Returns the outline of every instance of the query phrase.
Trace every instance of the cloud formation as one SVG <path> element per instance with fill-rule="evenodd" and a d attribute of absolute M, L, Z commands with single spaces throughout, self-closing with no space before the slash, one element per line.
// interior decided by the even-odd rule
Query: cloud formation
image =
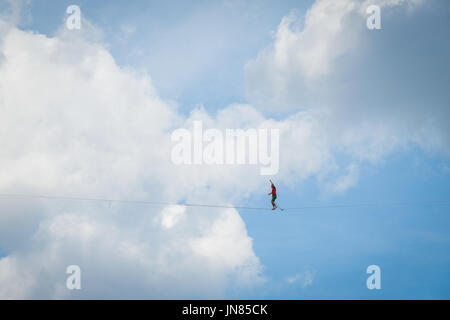
<path fill-rule="evenodd" d="M 255 108 L 280 116 L 301 112 L 313 118 L 319 125 L 319 130 L 314 132 L 334 151 L 350 156 L 355 162 L 346 164 L 354 168 L 362 161 L 376 163 L 395 151 L 404 150 L 416 144 L 426 151 L 449 155 L 450 149 L 450 131 L 447 124 L 450 120 L 448 104 L 450 96 L 444 85 L 450 80 L 450 67 L 447 60 L 450 49 L 445 31 L 448 27 L 444 3 L 433 0 L 426 9 L 422 1 L 408 0 L 365 1 L 347 0 L 336 1 L 317 0 L 303 17 L 295 11 L 283 18 L 274 35 L 273 43 L 259 52 L 256 58 L 248 62 L 245 69 L 247 92 L 250 101 Z M 379 5 L 381 9 L 382 30 L 369 30 L 366 26 L 366 8 L 371 4 Z"/>
<path fill-rule="evenodd" d="M 197 179 L 200 168 L 189 174 L 190 168 L 175 167 L 170 160 L 170 136 L 173 126 L 182 122 L 174 107 L 158 98 L 148 75 L 118 66 L 103 45 L 89 41 L 82 35 L 63 30 L 55 37 L 50 38 L 3 24 L 0 49 L 2 57 L 0 67 L 0 132 L 0 191 L 5 192 L 91 196 L 111 198 L 143 199 L 179 201 L 190 194 L 202 195 L 206 174 Z M 1 246 L 8 256 L 0 258 L 0 298 L 144 298 L 223 297 L 231 280 L 236 286 L 251 287 L 262 282 L 260 262 L 253 252 L 252 241 L 238 212 L 234 209 L 192 210 L 176 207 L 158 207 L 54 201 L 2 199 L 0 206 Z M 81 266 L 83 286 L 81 292 L 71 292 L 65 288 L 66 267 L 73 264 Z M 222 193 L 212 191 L 213 199 L 225 201 Z M 177 183 L 182 178 L 186 183 Z"/>
<path fill-rule="evenodd" d="M 306 288 L 312 285 L 316 274 L 316 272 L 306 271 L 307 272 L 297 274 L 293 276 L 287 278 L 286 281 L 290 284 L 299 284 L 302 288 Z"/>
<path fill-rule="evenodd" d="M 55 37 L 24 31 L 0 21 L 0 192 L 44 194 L 180 202 L 202 202 L 232 204 L 267 186 L 259 174 L 259 166 L 176 166 L 171 161 L 171 133 L 178 128 L 190 128 L 194 121 L 201 120 L 206 128 L 226 129 L 275 128 L 280 129 L 280 169 L 277 180 L 294 186 L 314 176 L 327 192 L 341 193 L 356 185 L 362 164 L 380 162 L 388 155 L 413 143 L 433 151 L 450 151 L 449 114 L 446 104 L 445 81 L 450 75 L 448 64 L 422 65 L 420 59 L 403 62 L 404 54 L 412 51 L 411 42 L 404 42 L 390 51 L 388 68 L 374 45 L 385 49 L 398 35 L 368 38 L 361 2 L 318 0 L 307 13 L 303 25 L 296 12 L 281 19 L 272 47 L 263 50 L 246 68 L 250 104 L 233 104 L 210 115 L 201 107 L 192 110 L 189 116 L 182 116 L 175 105 L 160 98 L 148 73 L 117 65 L 105 46 L 91 39 L 92 25 L 85 34 L 62 29 Z M 136 205 L 32 200 L 24 202 L 11 199 L 0 202 L 0 246 L 8 255 L 0 259 L 0 298 L 222 298 L 230 283 L 245 289 L 263 283 L 262 266 L 252 247 L 252 241 L 238 212 L 233 209 L 188 209 L 181 207 L 150 207 Z M 377 1 L 386 11 L 402 21 L 409 21 L 404 12 L 414 13 L 419 1 Z M 77 263 L 82 269 L 83 288 L 82 292 L 69 292 L 65 287 L 65 267 Z M 436 61 L 448 61 L 448 47 L 428 47 L 436 50 Z M 289 113 L 277 121 L 265 114 L 269 104 L 271 113 L 283 115 L 287 109 Z M 386 15 L 386 21 L 399 28 L 393 19 Z M 312 277 L 305 277 L 305 285 L 311 285 Z M 431 97 L 425 109 L 423 97 Z M 426 86 L 427 82 L 437 83 L 434 87 Z M 437 67 L 441 72 L 439 76 L 434 75 Z M 428 71 L 417 79 L 417 73 Z M 411 81 L 402 84 L 405 77 Z"/>

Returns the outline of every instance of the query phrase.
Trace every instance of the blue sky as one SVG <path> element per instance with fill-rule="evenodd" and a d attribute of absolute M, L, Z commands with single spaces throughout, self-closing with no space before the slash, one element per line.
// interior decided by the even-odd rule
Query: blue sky
<path fill-rule="evenodd" d="M 326 165 L 307 170 L 290 160 L 293 153 L 316 154 L 316 146 L 292 145 L 290 150 L 280 151 L 280 156 L 291 168 L 282 168 L 279 175 L 273 177 L 278 189 L 278 202 L 281 207 L 357 203 L 450 200 L 450 139 L 449 122 L 450 44 L 447 40 L 450 27 L 450 5 L 445 1 L 433 0 L 424 5 L 417 1 L 401 1 L 401 5 L 382 7 L 382 30 L 369 31 L 365 27 L 365 19 L 355 10 L 344 14 L 337 31 L 316 25 L 305 26 L 307 10 L 323 10 L 312 1 L 139 1 L 55 1 L 33 0 L 21 8 L 20 29 L 57 38 L 65 18 L 65 10 L 69 4 L 78 4 L 84 17 L 96 27 L 95 41 L 109 52 L 119 67 L 147 73 L 160 98 L 174 107 L 180 116 L 195 120 L 192 110 L 199 110 L 213 117 L 233 103 L 249 104 L 264 117 L 283 122 L 301 112 L 329 110 L 330 117 L 318 118 L 320 131 L 311 135 L 311 140 L 325 146 Z M 307 209 L 299 211 L 271 212 L 239 211 L 261 266 L 264 282 L 256 287 L 226 286 L 225 298 L 289 299 L 450 299 L 450 205 L 381 205 L 368 207 Z M 205 179 L 205 183 L 180 193 L 180 197 L 194 202 L 235 201 L 234 205 L 269 206 L 267 178 L 239 176 L 234 182 L 241 195 L 226 191 L 218 195 L 204 190 L 217 181 Z M 323 39 L 323 43 L 329 43 L 328 52 L 318 58 L 325 70 L 311 76 L 302 59 Z M 3 191 L 24 190 L 55 192 L 51 183 L 40 189 L 17 178 L 14 183 L 1 185 Z M 368 290 L 366 268 L 373 263 L 381 268 L 381 290 Z M 54 205 L 29 230 L 41 230 L 55 210 L 77 211 L 70 202 Z M 15 252 L 29 252 L 33 246 L 11 245 L 12 237 L 0 244 L 0 256 L 14 256 Z M 357 168 L 356 180 L 341 191 L 333 192 L 333 188 L 352 166 Z M 128 196 L 151 194 L 159 180 L 147 173 L 143 192 L 127 192 Z M 188 283 L 183 297 L 218 297 L 214 293 L 195 289 L 195 284 Z M 287 68 L 277 65 L 277 50 L 283 50 L 291 63 Z M 280 25 L 284 18 L 294 14 L 297 22 L 283 31 Z M 101 285 L 86 297 L 118 297 L 106 293 Z M 132 219 L 141 208 L 122 208 Z M 282 31 L 293 37 L 279 49 L 273 44 L 285 42 Z M 161 191 L 161 198 L 170 202 L 170 191 Z M 279 79 L 285 86 L 284 91 L 272 83 Z M 162 287 L 161 297 L 174 297 Z M 118 214 L 110 219 L 125 225 Z M 247 180 L 257 181 L 246 191 Z M 42 296 L 53 297 L 45 287 Z M 37 287 L 30 296 L 41 296 Z M 146 288 L 134 288 L 145 296 Z M 339 10 L 331 9 L 327 14 L 339 14 Z M 116 269 L 130 273 L 125 265 Z M 412 9 L 407 6 L 415 2 L 420 3 Z"/>
<path fill-rule="evenodd" d="M 447 206 L 387 206 L 352 208 L 307 209 L 297 212 L 288 212 L 282 216 L 260 216 L 249 213 L 244 215 L 250 234 L 262 234 L 261 239 L 255 239 L 255 252 L 261 257 L 277 284 L 283 282 L 285 274 L 294 274 L 300 265 L 306 270 L 317 270 L 313 285 L 305 289 L 286 284 L 279 289 L 276 285 L 263 294 L 264 298 L 313 299 L 317 298 L 350 299 L 440 299 L 448 296 L 448 229 L 449 219 Z M 434 170 L 440 160 L 433 159 L 419 165 L 415 164 L 410 152 L 395 155 L 389 162 L 377 169 L 371 168 L 364 171 L 357 186 L 343 195 L 322 201 L 311 182 L 309 191 L 304 186 L 300 192 L 281 186 L 279 203 L 288 207 L 300 204 L 337 203 L 393 202 L 403 199 L 446 199 L 449 182 L 448 176 Z M 379 265 L 382 270 L 382 291 L 370 291 L 365 286 L 365 267 L 373 264 Z"/>

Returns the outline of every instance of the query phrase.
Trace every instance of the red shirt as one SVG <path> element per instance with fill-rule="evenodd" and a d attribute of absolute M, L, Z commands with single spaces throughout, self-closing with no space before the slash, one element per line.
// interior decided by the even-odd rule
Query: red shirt
<path fill-rule="evenodd" d="M 276 195 L 276 190 L 275 186 L 272 185 L 272 195 Z"/>

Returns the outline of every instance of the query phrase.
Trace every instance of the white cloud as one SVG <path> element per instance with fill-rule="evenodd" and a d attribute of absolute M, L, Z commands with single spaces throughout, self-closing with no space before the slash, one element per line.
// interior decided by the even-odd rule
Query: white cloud
<path fill-rule="evenodd" d="M 245 226 L 237 212 L 227 211 L 222 212 L 208 223 L 203 222 L 206 212 L 187 219 L 186 225 L 173 232 L 169 233 L 157 226 L 145 223 L 145 218 L 139 217 L 139 227 L 135 223 L 121 224 L 116 221 L 99 217 L 99 208 L 93 209 L 88 205 L 85 212 L 80 211 L 60 214 L 41 222 L 39 229 L 27 250 L 18 252 L 0 260 L 1 282 L 3 290 L 0 291 L 2 298 L 26 299 L 31 298 L 184 298 L 196 296 L 203 297 L 222 297 L 230 279 L 235 279 L 238 286 L 253 287 L 261 282 L 259 262 L 252 249 L 251 241 L 246 234 Z M 65 268 L 71 264 L 76 264 L 80 266 L 82 274 L 82 290 L 76 293 L 65 289 Z"/>
<path fill-rule="evenodd" d="M 304 20 L 300 21 L 297 11 L 293 11 L 282 19 L 275 34 L 273 44 L 259 53 L 257 57 L 246 65 L 247 92 L 252 101 L 266 108 L 289 109 L 306 106 L 298 105 L 298 101 L 305 98 L 302 88 L 311 86 L 310 82 L 328 74 L 335 59 L 349 51 L 354 47 L 357 28 L 346 28 L 344 33 L 343 25 L 347 16 L 354 11 L 358 1 L 350 0 L 331 1 L 327 0 L 317 0 L 304 16 Z"/>
<path fill-rule="evenodd" d="M 448 98 L 448 92 L 442 85 L 447 82 L 449 74 L 447 66 L 446 55 L 448 47 L 442 46 L 440 25 L 428 22 L 427 26 L 414 24 L 412 19 L 421 21 L 421 13 L 418 9 L 424 1 L 404 0 L 369 1 L 343 0 L 317 0 L 301 19 L 296 11 L 283 18 L 277 30 L 272 44 L 258 53 L 257 57 L 246 64 L 246 83 L 248 97 L 255 108 L 279 115 L 300 111 L 304 116 L 313 118 L 318 124 L 313 132 L 324 145 L 326 150 L 340 152 L 356 160 L 377 163 L 395 150 L 403 150 L 415 143 L 425 150 L 450 153 L 450 132 L 447 125 L 450 115 L 445 102 Z M 366 28 L 366 7 L 371 4 L 381 5 L 383 26 L 388 29 L 371 31 Z M 416 33 L 418 29 L 427 34 L 437 34 L 421 47 L 426 47 L 432 58 L 428 58 L 422 53 L 416 53 L 418 44 L 428 36 Z M 401 41 L 402 37 L 408 38 L 416 35 L 417 43 Z M 436 19 L 429 12 L 426 19 Z M 432 67 L 428 59 L 433 59 Z"/>
<path fill-rule="evenodd" d="M 312 285 L 316 274 L 316 272 L 306 271 L 307 272 L 297 274 L 293 276 L 287 278 L 286 281 L 290 284 L 300 284 L 301 288 L 306 288 Z"/>
<path fill-rule="evenodd" d="M 296 11 L 292 11 L 290 15 L 284 17 L 278 27 L 273 46 L 269 51 L 271 55 L 268 59 L 273 59 L 276 66 L 285 72 L 292 68 L 296 71 L 299 71 L 310 80 L 328 73 L 338 57 L 356 48 L 360 39 L 363 29 L 351 24 L 346 20 L 353 18 L 359 19 L 363 22 L 366 14 L 366 9 L 369 5 L 374 4 L 384 7 L 391 7 L 406 4 L 413 8 L 423 1 L 393 0 L 370 0 L 363 2 L 356 0 L 340 0 L 336 1 L 324 0 L 317 0 L 306 13 L 302 25 Z M 358 17 L 352 17 L 352 13 L 359 13 Z M 362 22 L 361 26 L 365 26 Z"/>
<path fill-rule="evenodd" d="M 327 187 L 330 192 L 335 193 L 343 193 L 349 189 L 357 184 L 359 175 L 359 168 L 354 164 L 350 164 L 346 169 L 346 173 L 342 176 L 338 177 L 338 178 L 335 182 L 331 183 L 329 183 Z"/>
<path fill-rule="evenodd" d="M 366 33 L 366 8 L 371 4 L 376 4 L 387 10 L 392 7 L 404 6 L 411 10 L 419 5 L 423 1 L 417 0 L 369 0 L 364 2 L 357 0 L 316 0 L 301 20 L 298 12 L 294 10 L 288 15 L 284 17 L 276 30 L 273 43 L 265 49 L 261 50 L 256 58 L 248 62 L 246 66 L 246 78 L 247 94 L 253 103 L 267 110 L 274 111 L 314 107 L 309 102 L 310 92 L 319 89 L 321 93 L 327 83 L 322 80 L 326 77 L 332 76 L 341 58 L 353 52 L 361 49 L 361 40 Z"/>
<path fill-rule="evenodd" d="M 205 183 L 216 184 L 223 172 L 210 179 L 200 168 L 176 167 L 170 162 L 170 133 L 174 126 L 183 122 L 173 107 L 159 98 L 148 76 L 116 65 L 108 51 L 99 44 L 88 41 L 81 35 L 62 30 L 58 37 L 51 38 L 10 27 L 2 30 L 0 49 L 3 57 L 0 66 L 0 191 L 14 193 L 50 194 L 115 198 L 178 201 L 185 197 L 204 197 Z M 2 199 L 0 210 L 1 230 L 0 245 L 9 256 L 0 259 L 0 297 L 5 298 L 118 298 L 223 297 L 232 278 L 233 285 L 251 287 L 261 282 L 261 267 L 242 219 L 236 211 L 215 209 L 203 210 L 188 210 L 177 207 L 164 208 L 115 204 L 54 201 L 35 201 L 17 207 L 17 201 Z M 78 294 L 65 289 L 66 267 L 73 264 L 81 265 L 83 288 Z M 224 202 L 227 189 L 212 188 L 206 200 Z M 226 185 L 232 185 L 238 176 L 232 175 Z"/>
<path fill-rule="evenodd" d="M 182 206 L 172 206 L 165 208 L 161 213 L 161 224 L 164 228 L 169 229 L 173 227 L 181 220 L 186 217 L 185 216 L 186 208 Z"/>
<path fill-rule="evenodd" d="M 0 297 L 3 299 L 19 299 L 27 296 L 31 289 L 33 284 L 34 279 L 27 274 L 21 271 L 24 269 L 17 263 L 17 259 L 14 257 L 7 257 L 0 259 L 0 285 L 1 283 L 0 292 Z"/>

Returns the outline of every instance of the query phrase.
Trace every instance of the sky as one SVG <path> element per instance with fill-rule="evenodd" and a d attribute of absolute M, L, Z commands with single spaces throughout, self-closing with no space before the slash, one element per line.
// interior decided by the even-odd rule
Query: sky
<path fill-rule="evenodd" d="M 21 194 L 225 205 L 229 208 L 186 207 L 0 196 L 0 299 L 389 299 L 450 299 L 450 205 L 429 201 L 450 201 L 450 69 L 449 56 L 450 4 L 445 0 L 187 1 L 91 1 L 0 0 L 0 194 Z M 258 165 L 176 165 L 171 161 L 172 133 L 179 128 L 192 128 L 194 121 L 202 121 L 206 129 L 279 129 L 279 171 L 273 176 L 262 176 Z M 68 290 L 66 268 L 77 264 L 81 270 L 82 290 Z M 68 30 L 66 7 L 74 4 L 81 8 L 81 30 Z M 373 4 L 380 7 L 382 29 L 368 30 L 366 8 Z M 366 268 L 375 264 L 381 269 L 381 289 L 368 290 Z M 271 211 L 269 178 L 277 185 L 277 203 L 281 208 L 314 207 L 297 210 Z M 265 208 L 269 210 L 248 210 L 235 207 Z M 357 206 L 368 202 L 379 205 Z"/>

